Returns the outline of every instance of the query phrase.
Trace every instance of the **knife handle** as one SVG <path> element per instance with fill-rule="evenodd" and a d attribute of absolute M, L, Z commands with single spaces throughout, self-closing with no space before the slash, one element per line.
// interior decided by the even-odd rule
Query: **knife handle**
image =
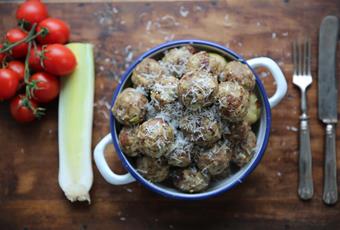
<path fill-rule="evenodd" d="M 338 198 L 337 183 L 337 178 L 336 155 L 336 141 L 335 128 L 335 124 L 327 124 L 326 129 L 326 135 L 325 148 L 326 156 L 325 154 L 324 183 L 323 200 L 325 204 L 331 205 L 336 203 Z"/>
<path fill-rule="evenodd" d="M 308 120 L 308 119 L 307 115 L 303 114 L 300 118 L 300 138 L 299 161 L 299 178 L 298 193 L 300 198 L 304 200 L 307 200 L 312 198 L 313 194 L 313 190 L 312 167 L 312 158 L 311 154 L 310 135 Z"/>

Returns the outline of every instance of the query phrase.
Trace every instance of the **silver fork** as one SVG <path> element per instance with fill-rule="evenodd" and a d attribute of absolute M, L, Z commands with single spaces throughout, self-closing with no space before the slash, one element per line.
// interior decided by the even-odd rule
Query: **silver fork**
<path fill-rule="evenodd" d="M 293 83 L 300 88 L 301 92 L 301 111 L 302 113 L 300 117 L 299 144 L 299 178 L 298 193 L 300 198 L 304 200 L 312 199 L 313 193 L 312 163 L 309 125 L 307 111 L 307 102 L 306 93 L 308 86 L 310 86 L 312 82 L 311 69 L 311 44 L 310 39 L 306 39 L 302 44 L 298 44 L 297 40 L 293 44 L 293 60 L 294 68 L 293 79 Z"/>

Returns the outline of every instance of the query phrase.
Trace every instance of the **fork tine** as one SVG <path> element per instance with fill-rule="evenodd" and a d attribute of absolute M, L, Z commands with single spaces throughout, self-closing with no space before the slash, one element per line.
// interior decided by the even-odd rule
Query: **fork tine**
<path fill-rule="evenodd" d="M 303 62 L 302 57 L 303 59 L 302 50 L 302 46 L 300 43 L 298 46 L 298 73 L 296 74 L 300 75 L 304 74 L 302 72 L 303 65 Z"/>
<path fill-rule="evenodd" d="M 293 48 L 292 46 L 293 52 L 293 74 L 297 74 L 297 44 L 295 40 L 293 43 Z"/>
<path fill-rule="evenodd" d="M 312 39 L 308 38 L 307 45 L 308 57 L 308 61 L 307 59 L 308 63 L 307 68 L 306 72 L 307 70 L 307 75 L 310 75 L 311 77 L 311 40 Z"/>
<path fill-rule="evenodd" d="M 304 40 L 305 40 L 303 44 L 303 53 L 304 51 L 303 56 L 303 73 L 301 74 L 306 75 L 307 75 L 308 58 L 308 43 L 307 45 L 308 41 L 306 37 Z"/>

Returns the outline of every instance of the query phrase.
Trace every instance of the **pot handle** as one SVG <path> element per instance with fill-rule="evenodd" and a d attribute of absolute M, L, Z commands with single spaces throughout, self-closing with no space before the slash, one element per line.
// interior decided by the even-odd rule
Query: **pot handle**
<path fill-rule="evenodd" d="M 247 61 L 247 62 L 253 69 L 259 67 L 264 67 L 268 69 L 271 73 L 275 81 L 277 86 L 276 91 L 273 96 L 269 98 L 269 103 L 271 108 L 275 107 L 283 98 L 285 95 L 287 91 L 287 83 L 283 73 L 277 63 L 272 60 L 272 59 L 265 57 L 257 57 L 259 58 L 255 58 L 248 60 Z"/>
<path fill-rule="evenodd" d="M 130 172 L 123 175 L 120 175 L 113 172 L 108 165 L 106 160 L 104 154 L 105 149 L 108 144 L 112 144 L 112 139 L 111 134 L 108 134 L 98 143 L 94 150 L 94 159 L 98 169 L 101 174 L 108 183 L 115 185 L 122 185 L 130 183 L 135 181 L 135 179 L 131 176 Z"/>

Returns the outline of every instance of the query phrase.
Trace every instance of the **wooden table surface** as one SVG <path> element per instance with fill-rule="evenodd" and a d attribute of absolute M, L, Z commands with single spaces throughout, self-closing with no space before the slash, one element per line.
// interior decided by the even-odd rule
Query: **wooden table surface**
<path fill-rule="evenodd" d="M 313 76 L 316 77 L 317 67 L 317 38 L 319 26 L 323 17 L 329 14 L 340 16 L 340 2 L 329 0 L 288 1 L 290 0 L 252 1 L 229 0 L 224 2 L 212 1 L 186 2 L 130 2 L 96 3 L 48 3 L 50 15 L 64 19 L 70 23 L 72 28 L 72 41 L 92 42 L 95 46 L 96 78 L 96 90 L 94 111 L 93 146 L 109 132 L 109 112 L 107 107 L 113 92 L 122 72 L 137 56 L 153 46 L 168 40 L 188 38 L 196 38 L 214 41 L 231 48 L 248 58 L 259 56 L 267 56 L 276 60 L 284 72 L 289 86 L 287 96 L 272 112 L 273 118 L 270 141 L 265 155 L 261 163 L 245 182 L 229 192 L 208 200 L 191 202 L 171 200 L 162 197 L 144 188 L 138 183 L 122 186 L 113 186 L 105 183 L 94 164 L 94 183 L 91 192 L 92 204 L 72 204 L 66 200 L 58 185 L 57 102 L 48 105 L 47 115 L 41 120 L 28 125 L 20 125 L 13 121 L 10 116 L 7 103 L 0 103 L 0 229 L 195 229 L 260 229 L 264 228 L 277 229 L 340 229 L 340 203 L 330 208 L 322 203 L 323 166 L 324 160 L 323 142 L 324 128 L 317 118 L 317 85 L 315 80 L 308 93 L 312 144 L 315 194 L 312 200 L 308 202 L 300 201 L 297 196 L 297 165 L 299 101 L 299 92 L 292 84 L 291 44 L 294 39 L 308 36 L 312 38 Z M 0 3 L 0 31 L 1 35 L 16 23 L 14 18 L 16 3 Z M 275 86 L 269 74 L 262 70 L 260 75 L 269 94 L 274 92 Z M 114 168 L 120 172 L 124 172 L 111 146 L 107 152 L 107 157 Z M 340 152 L 340 137 L 337 145 Z"/>

